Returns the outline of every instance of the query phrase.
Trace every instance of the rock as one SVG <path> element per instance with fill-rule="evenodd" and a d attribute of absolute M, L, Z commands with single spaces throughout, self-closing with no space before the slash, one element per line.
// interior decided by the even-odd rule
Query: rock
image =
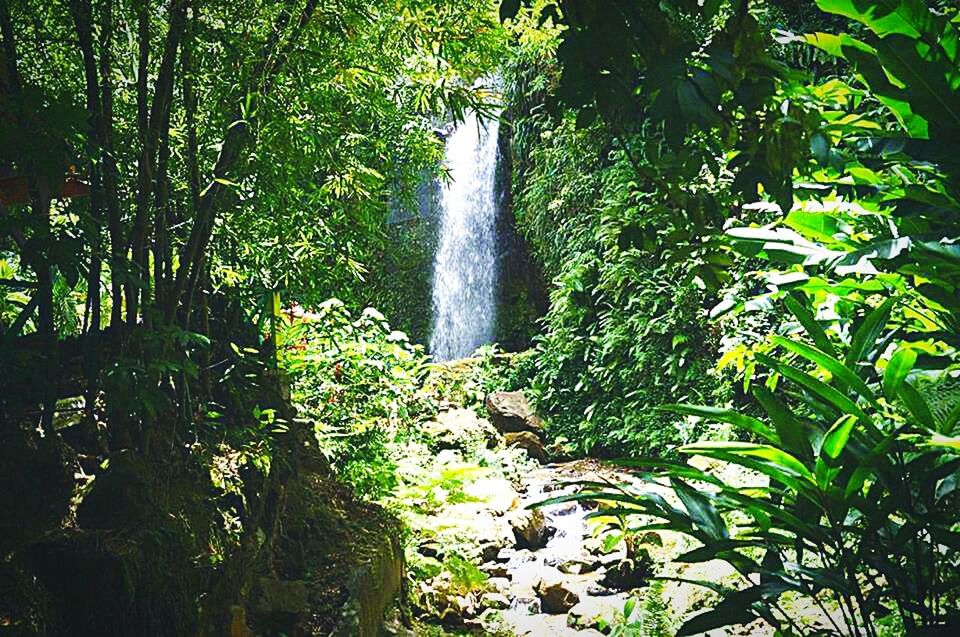
<path fill-rule="evenodd" d="M 521 498 L 509 480 L 502 478 L 483 477 L 464 484 L 463 492 L 468 498 L 482 502 L 491 512 L 497 515 L 502 515 L 513 509 L 519 508 Z"/>
<path fill-rule="evenodd" d="M 508 570 L 505 564 L 494 562 L 488 562 L 481 565 L 480 569 L 487 574 L 490 578 L 495 579 L 504 578 L 508 577 Z"/>
<path fill-rule="evenodd" d="M 442 546 L 434 540 L 426 538 L 418 545 L 417 551 L 423 556 L 438 559 L 442 559 Z"/>
<path fill-rule="evenodd" d="M 581 558 L 572 558 L 560 562 L 557 567 L 562 573 L 577 575 L 593 572 L 598 568 L 597 562 L 591 559 L 589 560 Z"/>
<path fill-rule="evenodd" d="M 645 586 L 653 574 L 652 561 L 647 552 L 641 549 L 635 558 L 622 560 L 609 567 L 600 582 L 604 586 L 617 590 L 629 590 Z"/>
<path fill-rule="evenodd" d="M 587 629 L 604 630 L 604 626 L 615 618 L 622 616 L 624 606 L 628 599 L 627 595 L 623 594 L 617 596 L 593 597 L 586 596 L 568 612 L 567 621 L 568 626 Z"/>
<path fill-rule="evenodd" d="M 615 592 L 605 587 L 598 584 L 589 584 L 585 590 L 586 594 L 593 597 L 602 597 L 615 595 Z"/>
<path fill-rule="evenodd" d="M 491 577 L 487 580 L 487 584 L 491 592 L 503 593 L 510 590 L 511 582 L 509 578 L 505 576 L 502 577 Z"/>
<path fill-rule="evenodd" d="M 566 613 L 579 602 L 579 595 L 570 589 L 569 585 L 557 571 L 545 573 L 535 585 L 534 589 L 540 599 L 542 611 L 549 614 L 559 614 Z"/>
<path fill-rule="evenodd" d="M 494 448 L 499 440 L 497 431 L 488 420 L 480 418 L 470 409 L 458 408 L 440 412 L 433 421 L 429 421 L 423 425 L 423 431 L 434 439 L 436 447 L 440 450 L 453 450 L 466 451 L 480 447 Z"/>
<path fill-rule="evenodd" d="M 308 589 L 305 582 L 296 580 L 290 581 L 261 577 L 258 581 L 258 591 L 256 608 L 259 613 L 270 614 L 280 613 L 285 614 L 299 614 L 305 611 L 308 605 Z"/>
<path fill-rule="evenodd" d="M 436 526 L 447 530 L 439 533 L 436 540 L 440 545 L 456 543 L 466 559 L 479 563 L 495 559 L 502 549 L 515 543 L 514 533 L 507 521 L 484 508 L 479 508 L 477 502 L 459 502 L 444 507 L 434 519 Z"/>
<path fill-rule="evenodd" d="M 492 393 L 487 395 L 484 403 L 494 427 L 501 433 L 513 433 L 527 431 L 542 435 L 543 427 L 543 422 L 534 412 L 523 392 L 501 392 Z"/>
<path fill-rule="evenodd" d="M 524 449 L 531 458 L 541 463 L 546 463 L 548 459 L 547 453 L 540 439 L 534 434 L 528 431 L 512 433 L 506 433 L 504 437 L 506 446 Z"/>
<path fill-rule="evenodd" d="M 510 605 L 510 601 L 505 595 L 498 593 L 489 593 L 489 592 L 482 595 L 480 601 L 480 606 L 485 609 L 490 608 L 500 610 L 508 608 Z"/>
<path fill-rule="evenodd" d="M 518 547 L 535 550 L 544 547 L 550 536 L 550 530 L 546 525 L 543 513 L 537 509 L 524 509 L 513 513 L 508 519 L 511 528 L 514 534 Z"/>
<path fill-rule="evenodd" d="M 541 613 L 541 603 L 539 599 L 535 597 L 517 597 L 514 601 L 514 608 L 523 611 L 528 615 L 537 615 Z"/>

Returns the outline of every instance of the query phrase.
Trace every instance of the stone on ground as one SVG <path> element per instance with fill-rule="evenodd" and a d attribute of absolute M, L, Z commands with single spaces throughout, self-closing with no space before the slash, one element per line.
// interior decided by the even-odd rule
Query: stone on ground
<path fill-rule="evenodd" d="M 438 449 L 466 451 L 479 446 L 492 447 L 496 445 L 499 439 L 498 433 L 488 420 L 479 418 L 473 410 L 462 408 L 455 408 L 438 413 L 434 420 L 428 422 L 423 425 L 424 431 L 435 440 Z"/>
<path fill-rule="evenodd" d="M 547 452 L 539 438 L 531 432 L 527 431 L 513 433 L 505 433 L 504 438 L 505 444 L 509 447 L 516 447 L 525 450 L 530 458 L 545 464 L 548 460 Z"/>
<path fill-rule="evenodd" d="M 535 413 L 526 397 L 522 391 L 510 392 L 501 391 L 488 394 L 485 400 L 485 406 L 490 416 L 491 421 L 498 431 L 502 433 L 513 433 L 527 431 L 538 434 L 542 434 L 543 422 Z"/>
<path fill-rule="evenodd" d="M 525 509 L 514 512 L 509 518 L 509 524 L 515 536 L 517 547 L 536 550 L 545 546 L 549 538 L 550 533 L 543 514 L 539 509 Z"/>
<path fill-rule="evenodd" d="M 557 570 L 549 569 L 542 574 L 540 580 L 535 584 L 534 589 L 540 599 L 542 611 L 549 614 L 561 614 L 566 613 L 580 601 L 579 595 L 573 591 L 569 582 Z"/>

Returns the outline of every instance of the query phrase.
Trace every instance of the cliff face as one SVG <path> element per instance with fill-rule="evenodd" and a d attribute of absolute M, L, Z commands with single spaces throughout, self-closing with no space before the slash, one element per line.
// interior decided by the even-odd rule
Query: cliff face
<path fill-rule="evenodd" d="M 499 284 L 497 298 L 497 313 L 496 340 L 506 351 L 516 352 L 529 348 L 537 331 L 537 319 L 545 313 L 548 307 L 547 287 L 541 269 L 531 256 L 528 246 L 519 233 L 513 209 L 511 181 L 513 169 L 513 158 L 511 142 L 512 129 L 509 111 L 504 115 L 508 122 L 501 127 L 498 143 L 498 161 L 496 185 L 498 206 L 497 229 Z"/>

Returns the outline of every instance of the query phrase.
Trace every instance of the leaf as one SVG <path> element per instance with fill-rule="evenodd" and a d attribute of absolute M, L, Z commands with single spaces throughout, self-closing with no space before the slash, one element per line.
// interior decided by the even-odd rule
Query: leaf
<path fill-rule="evenodd" d="M 731 409 L 704 406 L 675 404 L 663 405 L 662 409 L 681 414 L 698 416 L 719 422 L 724 422 L 754 433 L 771 442 L 779 442 L 777 435 L 765 424 L 757 418 L 741 414 Z"/>
<path fill-rule="evenodd" d="M 803 387 L 830 405 L 841 413 L 847 413 L 855 415 L 867 426 L 873 436 L 879 437 L 879 432 L 870 417 L 852 400 L 834 388 L 806 373 L 792 366 L 782 363 L 764 355 L 758 354 L 757 360 L 781 373 L 785 377 Z"/>
<path fill-rule="evenodd" d="M 821 457 L 825 457 L 831 460 L 836 460 L 842 452 L 848 441 L 854 425 L 857 419 L 851 415 L 846 415 L 842 417 L 833 425 L 824 438 L 820 452 Z"/>
<path fill-rule="evenodd" d="M 740 442 L 703 442 L 682 446 L 680 452 L 707 455 L 719 453 L 736 457 L 740 456 L 752 458 L 756 458 L 786 470 L 791 474 L 813 483 L 814 477 L 804 464 L 791 454 L 772 446 Z"/>
<path fill-rule="evenodd" d="M 800 456 L 808 457 L 812 455 L 810 444 L 803 427 L 784 403 L 771 392 L 763 386 L 753 388 L 753 394 L 769 416 L 775 426 L 777 434 L 782 444 L 790 451 Z"/>
<path fill-rule="evenodd" d="M 889 401 L 893 401 L 896 397 L 901 384 L 912 369 L 917 359 L 917 354 L 915 350 L 902 347 L 896 351 L 889 361 L 885 370 L 882 383 L 884 394 Z"/>
<path fill-rule="evenodd" d="M 938 26 L 938 21 L 921 0 L 816 0 L 818 6 L 823 11 L 844 16 L 862 23 L 881 38 L 894 34 L 904 35 L 917 40 L 925 35 L 938 36 L 942 31 L 942 26 Z"/>
<path fill-rule="evenodd" d="M 729 533 L 720 515 L 708 497 L 678 478 L 670 478 L 674 490 L 697 527 L 712 538 L 717 540 L 729 538 Z"/>
<path fill-rule="evenodd" d="M 855 367 L 865 360 L 867 355 L 875 345 L 880 334 L 889 319 L 892 308 L 896 301 L 896 297 L 890 297 L 868 315 L 853 335 L 850 348 L 845 359 L 845 364 L 849 367 Z"/>
<path fill-rule="evenodd" d="M 836 351 L 826 334 L 817 322 L 814 316 L 810 311 L 803 303 L 807 298 L 801 293 L 794 293 L 784 299 L 784 303 L 788 309 L 798 320 L 819 349 L 833 356 L 836 356 Z"/>
<path fill-rule="evenodd" d="M 792 341 L 779 336 L 774 336 L 772 340 L 780 346 L 813 362 L 828 372 L 844 385 L 853 389 L 861 396 L 875 405 L 877 404 L 876 396 L 859 376 L 835 358 L 818 349 L 797 341 Z"/>
<path fill-rule="evenodd" d="M 932 429 L 935 428 L 935 422 L 928 405 L 919 392 L 908 382 L 904 381 L 899 385 L 898 392 L 901 399 L 915 419 L 923 425 Z"/>

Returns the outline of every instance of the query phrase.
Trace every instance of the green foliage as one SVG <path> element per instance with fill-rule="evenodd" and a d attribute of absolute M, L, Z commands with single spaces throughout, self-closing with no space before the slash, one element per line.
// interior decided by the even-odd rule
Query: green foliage
<path fill-rule="evenodd" d="M 653 465 L 652 476 L 667 475 L 682 508 L 658 495 L 637 492 L 597 493 L 596 498 L 615 496 L 619 513 L 646 514 L 658 520 L 651 528 L 667 528 L 692 536 L 703 545 L 677 559 L 683 563 L 723 559 L 752 583 L 740 591 L 720 590 L 725 600 L 714 609 L 690 618 L 678 634 L 694 634 L 721 626 L 745 623 L 761 617 L 775 627 L 796 630 L 802 619 L 777 603 L 788 590 L 809 600 L 806 613 L 836 608 L 831 620 L 835 634 L 850 634 L 856 625 L 874 635 L 878 620 L 895 611 L 905 627 L 933 627 L 955 618 L 956 582 L 952 575 L 958 555 L 956 502 L 960 457 L 934 448 L 938 436 L 952 435 L 954 423 L 933 420 L 921 392 L 923 377 L 904 363 L 904 343 L 886 359 L 890 334 L 873 326 L 882 325 L 891 308 L 889 301 L 872 310 L 853 334 L 854 346 L 841 348 L 858 355 L 840 359 L 800 340 L 777 339 L 782 355 L 758 358 L 771 372 L 767 385 L 778 389 L 775 394 L 760 386 L 752 392 L 765 413 L 765 422 L 706 409 L 684 408 L 680 411 L 733 422 L 756 441 L 687 444 L 680 451 L 734 464 L 755 472 L 749 488 L 727 484 L 697 468 Z"/>
<path fill-rule="evenodd" d="M 450 555 L 443 561 L 444 568 L 452 574 L 451 585 L 451 590 L 460 595 L 465 595 L 475 591 L 483 590 L 486 586 L 489 577 L 484 573 L 474 564 L 457 555 Z"/>
<path fill-rule="evenodd" d="M 421 346 L 411 345 L 403 333 L 391 330 L 381 314 L 369 307 L 355 320 L 342 302 L 333 298 L 321 305 L 317 315 L 290 318 L 278 335 L 279 361 L 291 378 L 291 396 L 302 416 L 312 422 L 318 443 L 341 477 L 355 486 L 358 492 L 369 498 L 378 498 L 390 492 L 396 483 L 393 461 L 387 447 L 411 422 L 415 422 L 427 407 L 426 397 L 419 393 L 426 369 L 426 359 Z"/>
<path fill-rule="evenodd" d="M 703 282 L 697 279 L 699 259 L 676 263 L 682 257 L 655 250 L 669 212 L 658 190 L 646 191 L 626 155 L 612 151 L 605 161 L 601 131 L 577 132 L 570 117 L 554 125 L 541 120 L 530 125 L 541 127 L 539 144 L 534 147 L 519 179 L 525 189 L 514 193 L 518 222 L 554 283 L 536 350 L 532 388 L 556 432 L 575 442 L 583 450 L 606 453 L 663 452 L 692 435 L 677 429 L 676 420 L 657 408 L 681 395 L 699 401 L 723 391 L 723 383 L 711 373 L 716 337 L 708 331 L 702 308 L 705 298 Z M 679 206 L 693 203 L 702 197 L 695 187 L 686 192 L 671 193 Z"/>

